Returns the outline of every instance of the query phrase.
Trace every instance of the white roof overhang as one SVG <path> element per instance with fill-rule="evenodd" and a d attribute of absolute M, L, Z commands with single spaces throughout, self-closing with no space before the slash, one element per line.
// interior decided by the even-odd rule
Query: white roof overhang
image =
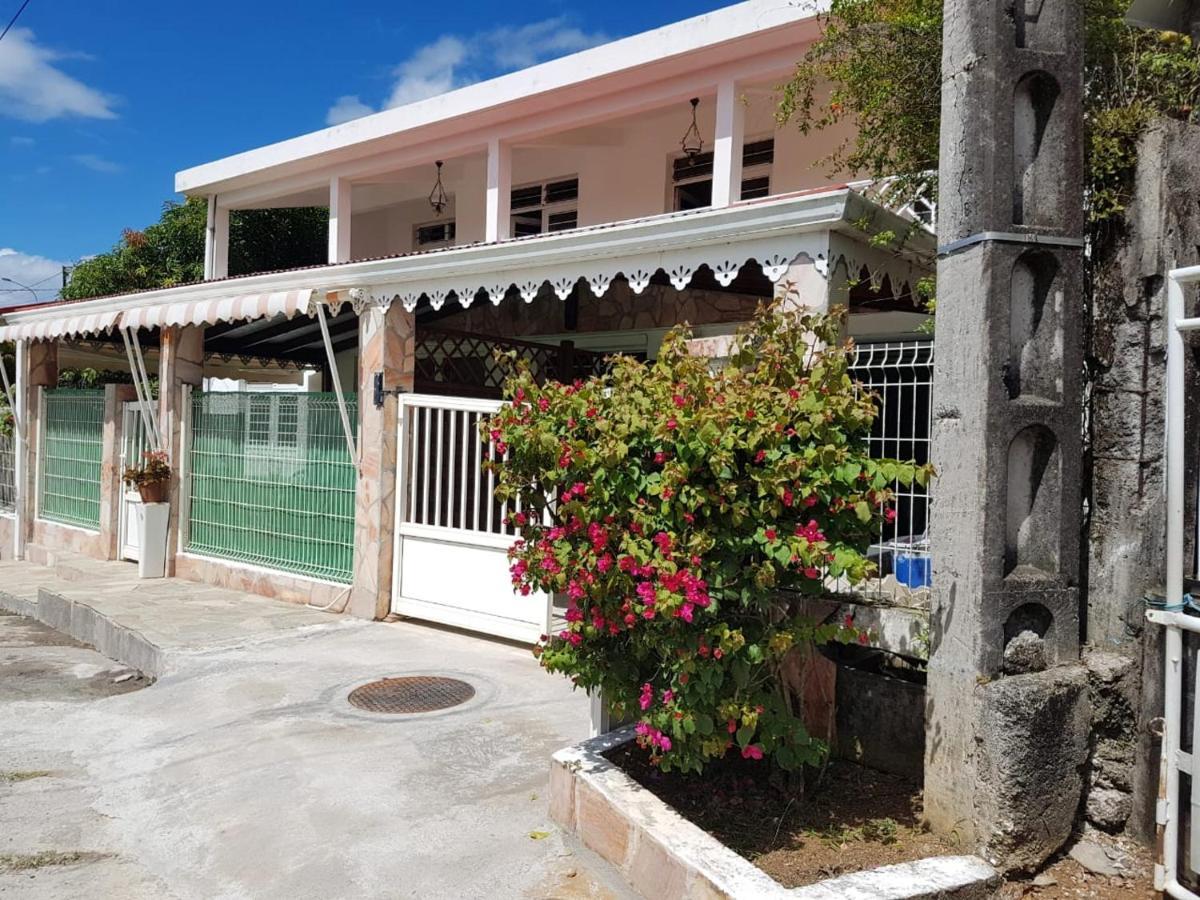
<path fill-rule="evenodd" d="M 223 204 L 230 191 L 249 190 L 268 181 L 298 179 L 287 188 L 300 191 L 317 171 L 336 165 L 339 176 L 358 177 L 351 164 L 437 142 L 442 156 L 485 146 L 489 137 L 507 138 L 506 128 L 519 120 L 568 128 L 587 113 L 580 104 L 592 100 L 601 101 L 611 117 L 613 103 L 644 95 L 659 104 L 696 92 L 698 84 L 715 85 L 731 64 L 761 66 L 766 60 L 772 63 L 756 77 L 770 78 L 791 70 L 799 48 L 819 34 L 817 15 L 828 11 L 830 0 L 800 0 L 788 4 L 774 0 L 750 0 L 446 93 L 180 171 L 175 178 L 175 191 L 196 195 L 220 194 Z M 677 92 L 657 97 L 650 87 L 681 79 Z M 747 69 L 739 78 L 755 74 Z"/>
<path fill-rule="evenodd" d="M 564 299 L 581 278 L 601 297 L 616 276 L 624 276 L 639 294 L 658 270 L 664 271 L 678 290 L 687 286 L 699 265 L 709 266 L 718 282 L 728 285 L 747 262 L 754 259 L 773 282 L 782 278 L 795 258 L 805 256 L 824 273 L 848 243 L 865 244 L 870 236 L 859 224 L 870 219 L 872 232 L 913 232 L 910 223 L 845 187 L 736 204 L 728 208 L 699 210 L 490 244 L 476 244 L 423 253 L 246 276 L 65 304 L 49 304 L 6 313 L 4 332 L 35 339 L 81 333 L 71 322 L 94 322 L 137 327 L 208 323 L 281 314 L 290 316 L 311 311 L 311 300 L 337 305 L 355 298 L 370 297 L 380 301 L 398 300 L 411 311 L 423 295 L 438 309 L 451 297 L 468 307 L 482 291 L 497 304 L 513 286 L 528 303 L 547 282 Z M 888 254 L 895 269 L 893 277 L 926 268 L 922 256 L 932 256 L 933 237 L 922 231 L 909 235 L 903 251 Z"/>

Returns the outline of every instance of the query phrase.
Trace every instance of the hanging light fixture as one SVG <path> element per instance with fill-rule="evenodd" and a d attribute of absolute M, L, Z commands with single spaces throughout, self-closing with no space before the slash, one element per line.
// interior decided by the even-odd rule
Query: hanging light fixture
<path fill-rule="evenodd" d="M 700 102 L 699 97 L 690 99 L 692 120 L 681 141 L 682 150 L 689 158 L 694 159 L 702 152 L 704 143 L 697 125 L 697 109 Z"/>
<path fill-rule="evenodd" d="M 437 175 L 436 182 L 429 196 L 429 203 L 439 217 L 449 204 L 449 198 L 444 188 L 442 180 L 442 176 L 443 160 L 436 161 Z"/>

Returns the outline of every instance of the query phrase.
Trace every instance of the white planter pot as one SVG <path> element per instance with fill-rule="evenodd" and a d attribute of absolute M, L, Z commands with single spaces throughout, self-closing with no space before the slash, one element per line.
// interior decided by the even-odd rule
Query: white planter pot
<path fill-rule="evenodd" d="M 144 503 L 140 502 L 135 505 L 135 526 L 138 530 L 140 549 L 138 572 L 140 578 L 162 578 L 165 574 L 167 536 L 170 506 L 168 502 L 154 503 Z"/>

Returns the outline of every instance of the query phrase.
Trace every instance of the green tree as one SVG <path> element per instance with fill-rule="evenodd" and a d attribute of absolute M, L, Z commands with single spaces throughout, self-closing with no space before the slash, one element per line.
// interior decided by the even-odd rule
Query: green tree
<path fill-rule="evenodd" d="M 806 134 L 845 120 L 853 122 L 857 131 L 824 162 L 872 178 L 898 176 L 892 189 L 895 200 L 907 201 L 921 194 L 935 195 L 939 136 L 943 0 L 833 0 L 822 34 L 798 64 L 793 77 L 785 87 L 778 114 L 781 121 L 794 121 Z M 1087 194 L 1090 216 L 1098 234 L 1120 217 L 1130 197 L 1138 137 L 1155 116 L 1193 120 L 1200 91 L 1200 55 L 1188 36 L 1133 27 L 1124 20 L 1132 0 L 1083 0 L 1085 17 L 1085 115 L 1089 172 Z"/>
<path fill-rule="evenodd" d="M 167 287 L 202 279 L 207 206 L 204 198 L 189 198 L 182 203 L 167 201 L 159 221 L 140 231 L 127 229 L 113 249 L 78 264 L 61 296 L 67 300 Z M 321 207 L 233 211 L 230 224 L 229 273 L 235 275 L 321 263 L 327 258 L 327 211 Z"/>

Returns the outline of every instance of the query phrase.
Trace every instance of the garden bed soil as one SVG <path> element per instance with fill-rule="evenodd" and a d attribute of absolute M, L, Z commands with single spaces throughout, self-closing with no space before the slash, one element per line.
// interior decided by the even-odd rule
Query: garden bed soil
<path fill-rule="evenodd" d="M 918 780 L 883 773 L 844 761 L 832 761 L 820 781 L 802 794 L 789 793 L 770 781 L 770 768 L 763 762 L 731 759 L 709 767 L 703 776 L 664 774 L 649 764 L 645 752 L 630 742 L 604 754 L 623 771 L 686 818 L 735 851 L 786 887 L 799 887 L 834 877 L 888 865 L 961 852 L 929 833 L 922 825 L 922 796 Z"/>
<path fill-rule="evenodd" d="M 998 891 L 997 900 L 1077 900 L 1082 897 L 1091 900 L 1157 900 L 1161 895 L 1153 890 L 1153 862 L 1148 849 L 1130 841 L 1118 838 L 1103 839 L 1106 852 L 1112 851 L 1112 857 L 1120 861 L 1123 871 L 1118 875 L 1102 875 L 1089 871 L 1065 853 L 1048 863 L 1038 875 L 1021 878 L 1012 878 Z"/>

